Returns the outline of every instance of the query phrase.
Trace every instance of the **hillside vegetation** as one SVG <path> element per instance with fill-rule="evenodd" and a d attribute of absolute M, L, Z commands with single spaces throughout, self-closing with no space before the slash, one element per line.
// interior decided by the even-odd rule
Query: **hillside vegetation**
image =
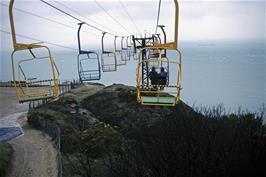
<path fill-rule="evenodd" d="M 13 151 L 13 150 L 10 144 L 6 143 L 0 143 L 0 177 L 4 177 L 8 172 L 9 171 L 11 166 L 11 162 Z"/>
<path fill-rule="evenodd" d="M 64 176 L 78 177 L 82 176 L 87 177 L 259 177 L 266 176 L 265 168 L 266 156 L 266 128 L 262 120 L 262 115 L 250 113 L 243 113 L 224 115 L 221 106 L 213 109 L 203 109 L 196 111 L 181 101 L 177 107 L 142 106 L 136 103 L 135 98 L 134 88 L 123 85 L 114 85 L 106 87 L 102 85 L 90 85 L 79 87 L 64 95 L 57 101 L 47 104 L 29 112 L 28 119 L 29 123 L 38 129 L 42 121 L 47 120 L 54 122 L 61 128 L 61 143 L 64 165 Z"/>

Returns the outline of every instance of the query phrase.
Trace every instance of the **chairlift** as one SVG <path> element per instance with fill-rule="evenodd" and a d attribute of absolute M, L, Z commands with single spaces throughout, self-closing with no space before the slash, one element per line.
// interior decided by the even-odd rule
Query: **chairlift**
<path fill-rule="evenodd" d="M 127 63 L 127 61 L 123 58 L 125 57 L 123 52 L 122 51 L 122 47 L 121 45 L 121 49 L 117 49 L 117 41 L 116 43 L 117 39 L 118 36 L 115 36 L 114 41 L 114 47 L 115 53 L 117 60 L 117 66 L 119 66 L 126 65 Z"/>
<path fill-rule="evenodd" d="M 174 41 L 169 43 L 160 44 L 156 44 L 152 46 L 147 46 L 142 48 L 140 57 L 138 62 L 137 75 L 137 83 L 136 87 L 137 93 L 137 102 L 143 105 L 164 106 L 174 106 L 179 103 L 180 99 L 181 81 L 181 66 L 182 56 L 177 44 L 178 40 L 178 13 L 179 13 L 177 0 L 174 0 L 175 6 L 175 30 Z M 162 68 L 167 71 L 167 75 L 166 80 L 162 81 L 161 72 L 160 74 L 155 72 L 154 76 L 158 76 L 159 79 L 156 81 L 151 75 L 151 71 L 153 67 L 156 69 L 155 66 Z M 148 55 L 153 50 L 159 50 L 159 56 L 154 58 L 149 58 Z M 169 51 L 172 55 L 171 59 L 167 59 L 165 51 Z"/>
<path fill-rule="evenodd" d="M 123 37 L 125 36 L 121 37 L 121 45 L 122 57 L 123 55 L 122 59 L 126 61 L 129 61 L 130 59 L 130 53 L 129 55 L 130 50 L 129 52 L 127 45 L 125 48 L 124 45 L 124 41 L 125 37 Z"/>
<path fill-rule="evenodd" d="M 21 103 L 38 100 L 44 100 L 48 101 L 57 98 L 59 94 L 59 72 L 54 60 L 52 56 L 49 48 L 41 43 L 42 42 L 29 44 L 21 43 L 17 43 L 13 14 L 13 10 L 14 0 L 10 0 L 9 9 L 9 16 L 11 28 L 12 36 L 12 40 L 14 49 L 11 55 L 12 67 L 13 81 L 13 85 L 16 91 L 16 97 L 20 104 Z"/>
<path fill-rule="evenodd" d="M 132 40 L 132 36 L 127 36 L 126 39 L 127 48 L 128 54 L 127 52 L 129 59 L 134 56 L 133 46 L 132 43 L 133 45 Z M 130 43 L 129 41 L 130 39 Z"/>
<path fill-rule="evenodd" d="M 78 39 L 79 55 L 78 53 L 77 60 L 78 70 L 79 80 L 82 82 L 90 81 L 95 80 L 100 80 L 101 76 L 101 69 L 99 57 L 97 53 L 93 51 L 82 50 L 80 39 L 80 31 L 83 24 L 85 24 L 83 21 L 82 23 L 78 23 L 79 26 L 77 35 Z"/>
<path fill-rule="evenodd" d="M 116 57 L 115 52 L 105 50 L 104 47 L 104 38 L 107 32 L 103 32 L 102 35 L 102 41 L 101 39 L 102 49 L 101 57 L 102 71 L 105 72 L 112 72 L 117 70 L 117 61 Z"/>

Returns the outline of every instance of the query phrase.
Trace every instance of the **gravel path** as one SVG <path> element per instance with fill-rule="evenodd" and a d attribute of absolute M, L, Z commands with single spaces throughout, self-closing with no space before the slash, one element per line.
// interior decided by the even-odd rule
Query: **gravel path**
<path fill-rule="evenodd" d="M 24 135 L 10 141 L 9 142 L 12 146 L 14 150 L 14 154 L 13 158 L 11 171 L 8 177 L 57 177 L 57 152 L 52 142 L 48 136 L 46 136 L 41 132 L 35 129 L 29 128 L 24 117 L 23 123 L 23 127 Z"/>

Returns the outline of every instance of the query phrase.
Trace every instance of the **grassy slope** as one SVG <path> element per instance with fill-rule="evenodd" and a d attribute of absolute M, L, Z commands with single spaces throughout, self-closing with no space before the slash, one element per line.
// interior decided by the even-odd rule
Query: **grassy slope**
<path fill-rule="evenodd" d="M 191 115 L 200 116 L 191 108 L 187 105 L 181 101 L 178 106 L 174 107 L 150 106 L 142 106 L 136 102 L 135 88 L 127 86 L 120 84 L 116 84 L 118 85 L 113 85 L 105 88 L 99 91 L 93 95 L 84 99 L 81 103 L 83 107 L 89 110 L 95 115 L 102 121 L 109 124 L 113 125 L 117 125 L 124 121 L 131 120 L 145 119 L 150 120 L 155 120 L 160 119 L 167 116 L 175 116 L 179 113 L 187 114 Z"/>

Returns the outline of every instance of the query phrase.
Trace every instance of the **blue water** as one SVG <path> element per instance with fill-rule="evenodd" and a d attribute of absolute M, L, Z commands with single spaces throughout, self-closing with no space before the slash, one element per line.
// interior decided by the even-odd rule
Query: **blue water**
<path fill-rule="evenodd" d="M 182 72 L 183 74 L 183 89 L 181 95 L 182 100 L 190 105 L 205 105 L 209 106 L 223 104 L 228 110 L 235 111 L 240 106 L 244 109 L 248 109 L 252 111 L 259 110 L 265 102 L 266 98 L 265 63 L 265 40 L 243 41 L 232 41 L 186 42 L 180 43 L 179 47 L 183 54 Z M 51 47 L 52 51 L 60 72 L 62 80 L 78 79 L 77 70 L 77 61 L 76 63 L 77 52 L 73 51 L 60 51 Z M 102 73 L 101 83 L 108 85 L 115 83 L 120 83 L 135 86 L 136 74 L 136 61 L 132 60 L 125 66 L 119 67 L 117 72 L 111 73 Z M 1 76 L 0 80 L 11 80 L 11 72 L 10 51 L 1 52 Z M 34 68 L 45 74 L 45 67 Z"/>
<path fill-rule="evenodd" d="M 0 142 L 5 142 L 10 140 L 23 134 L 23 133 L 20 127 L 8 127 L 4 128 L 0 128 Z"/>

